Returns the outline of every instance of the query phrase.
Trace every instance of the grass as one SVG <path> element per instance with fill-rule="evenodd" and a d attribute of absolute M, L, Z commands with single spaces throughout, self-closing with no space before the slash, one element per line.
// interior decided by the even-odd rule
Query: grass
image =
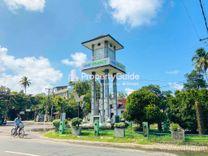
<path fill-rule="evenodd" d="M 179 142 L 173 141 L 170 134 L 166 133 L 150 133 L 152 134 L 148 137 L 150 138 L 145 138 L 142 133 L 137 133 L 130 128 L 126 129 L 126 134 L 125 138 L 115 138 L 114 135 L 114 130 L 100 130 L 100 134 L 99 136 L 95 136 L 94 133 L 94 129 L 82 130 L 82 135 L 80 136 L 75 136 L 70 133 L 70 129 L 66 134 L 62 134 L 62 135 L 56 132 L 52 131 L 45 133 L 44 136 L 49 138 L 60 139 L 82 140 L 89 141 L 103 142 L 122 143 L 129 143 L 144 144 L 163 143 L 185 144 L 198 145 L 208 145 L 208 135 L 204 136 L 194 135 L 186 135 L 185 140 L 185 142 Z"/>
<path fill-rule="evenodd" d="M 114 135 L 114 130 L 101 130 L 99 136 L 95 136 L 94 134 L 94 130 L 90 129 L 88 130 L 82 130 L 82 135 L 80 136 L 74 136 L 71 134 L 70 133 L 61 135 L 58 133 L 51 131 L 45 134 L 45 137 L 59 139 L 63 139 L 82 140 L 93 141 L 102 142 L 106 142 L 123 143 L 127 143 L 146 144 L 150 144 L 155 142 L 159 142 L 163 143 L 172 141 L 171 140 L 171 136 L 169 134 L 167 135 L 160 136 L 154 135 L 150 135 L 149 139 L 146 138 L 142 135 L 144 134 L 139 134 L 129 129 L 126 130 L 126 134 L 125 138 L 115 138 Z"/>
<path fill-rule="evenodd" d="M 204 145 L 208 145 L 208 135 L 200 135 L 202 136 L 198 135 L 186 135 L 185 140 L 185 142 L 189 144 Z"/>

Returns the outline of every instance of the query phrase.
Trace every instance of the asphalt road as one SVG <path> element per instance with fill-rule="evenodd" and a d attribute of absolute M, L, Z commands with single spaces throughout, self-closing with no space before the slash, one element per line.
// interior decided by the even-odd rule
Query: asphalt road
<path fill-rule="evenodd" d="M 126 149 L 114 148 L 104 147 L 92 146 L 73 144 L 61 142 L 57 142 L 50 140 L 44 139 L 40 137 L 35 133 L 29 130 L 35 126 L 36 128 L 38 125 L 31 124 L 27 124 L 28 136 L 30 136 L 23 139 L 10 137 L 10 129 L 12 128 L 12 124 L 9 126 L 3 126 L 5 127 L 0 126 L 0 156 L 174 156 L 171 154 L 159 152 L 148 151 L 136 150 Z M 40 125 L 39 125 L 40 128 L 42 126 Z"/>
<path fill-rule="evenodd" d="M 0 136 L 0 155 L 3 156 L 56 156 L 170 156 L 170 154 L 161 153 L 159 152 L 131 150 L 127 149 L 110 148 L 104 147 L 98 147 L 81 145 L 65 143 L 56 142 L 42 139 L 23 139 L 15 138 L 7 136 Z"/>

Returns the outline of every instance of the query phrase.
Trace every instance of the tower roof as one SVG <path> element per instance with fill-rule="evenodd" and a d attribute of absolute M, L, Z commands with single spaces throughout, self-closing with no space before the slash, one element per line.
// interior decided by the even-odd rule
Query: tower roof
<path fill-rule="evenodd" d="M 124 48 L 124 46 L 115 39 L 109 34 L 105 35 L 102 35 L 87 41 L 83 42 L 82 41 L 82 45 L 83 45 L 89 49 L 92 50 L 92 46 L 93 44 L 97 44 L 103 41 L 108 41 L 115 46 L 116 50 L 119 50 Z"/>

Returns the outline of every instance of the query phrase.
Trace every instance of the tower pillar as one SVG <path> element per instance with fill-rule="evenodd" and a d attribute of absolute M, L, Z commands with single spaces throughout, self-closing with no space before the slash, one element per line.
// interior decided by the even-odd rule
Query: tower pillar
<path fill-rule="evenodd" d="M 117 103 L 117 76 L 116 78 L 117 74 L 115 73 L 113 73 L 113 101 L 114 107 L 113 105 L 114 111 L 114 118 L 116 123 L 117 121 L 116 122 L 118 114 L 117 106 L 118 108 Z"/>
<path fill-rule="evenodd" d="M 107 69 L 105 70 L 104 71 L 104 100 L 105 114 L 105 121 L 108 121 L 110 118 L 110 114 L 109 99 L 109 77 L 108 79 L 109 70 Z"/>
<path fill-rule="evenodd" d="M 92 87 L 91 92 L 91 96 L 92 94 L 91 99 L 91 115 L 93 116 L 97 113 L 95 112 L 96 98 L 96 83 L 95 79 L 96 73 L 94 72 L 92 72 L 92 78 L 91 89 Z"/>
<path fill-rule="evenodd" d="M 100 98 L 101 110 L 100 114 L 101 112 L 101 122 L 104 123 L 105 121 L 105 115 L 104 100 L 104 80 L 102 76 L 100 80 L 101 85 L 100 92 Z"/>

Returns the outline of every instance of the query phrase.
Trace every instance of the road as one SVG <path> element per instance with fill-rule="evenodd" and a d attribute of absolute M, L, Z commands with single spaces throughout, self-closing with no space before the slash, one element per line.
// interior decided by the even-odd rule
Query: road
<path fill-rule="evenodd" d="M 81 145 L 65 143 L 58 143 L 51 141 L 47 140 L 33 139 L 22 139 L 14 138 L 7 136 L 0 136 L 0 155 L 3 156 L 18 156 L 16 155 L 25 156 L 167 156 L 170 154 L 141 151 L 136 150 L 120 149 L 116 148 L 98 147 Z"/>
<path fill-rule="evenodd" d="M 30 135 L 33 136 L 26 139 L 14 138 L 8 135 L 6 135 L 10 132 L 3 129 L 9 129 L 9 127 L 0 127 L 0 156 L 172 156 L 172 154 L 163 153 L 159 152 L 148 151 L 136 150 L 124 149 L 116 148 L 102 147 L 83 145 L 74 144 L 51 141 L 52 140 L 43 139 L 39 137 L 34 137 L 35 135 L 36 134 Z"/>

